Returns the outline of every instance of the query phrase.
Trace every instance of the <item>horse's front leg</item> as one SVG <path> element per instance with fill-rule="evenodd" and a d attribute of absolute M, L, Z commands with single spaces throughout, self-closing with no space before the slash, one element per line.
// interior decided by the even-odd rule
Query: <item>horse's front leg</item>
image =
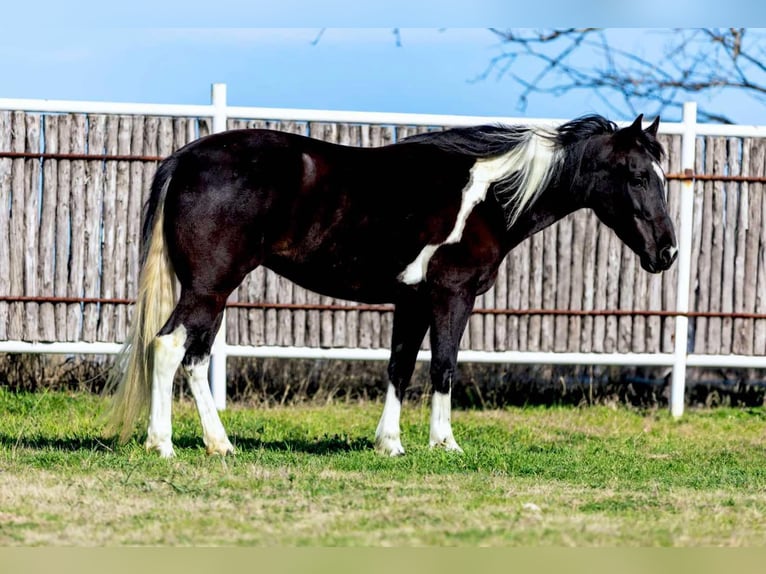
<path fill-rule="evenodd" d="M 430 373 L 433 390 L 432 407 L 430 422 L 430 446 L 443 448 L 448 451 L 462 452 L 454 437 L 451 425 L 451 393 L 452 383 L 456 376 L 457 356 L 460 341 L 472 309 L 475 297 L 472 292 L 451 290 L 437 290 L 432 295 L 432 314 L 430 335 L 432 356 Z"/>
<path fill-rule="evenodd" d="M 391 348 L 391 356 L 388 367 L 389 383 L 383 411 L 375 435 L 375 447 L 378 452 L 391 456 L 403 455 L 405 451 L 401 442 L 400 421 L 401 407 L 405 391 L 411 379 L 420 346 L 428 326 L 427 301 L 420 299 L 415 292 L 406 295 L 396 302 L 394 314 Z"/>

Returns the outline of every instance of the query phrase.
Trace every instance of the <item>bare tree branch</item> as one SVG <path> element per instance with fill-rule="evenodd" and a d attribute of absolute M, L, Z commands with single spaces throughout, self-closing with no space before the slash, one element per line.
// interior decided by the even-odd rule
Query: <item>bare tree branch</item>
<path fill-rule="evenodd" d="M 591 90 L 611 111 L 634 114 L 637 109 L 651 105 L 660 113 L 680 110 L 683 100 L 695 93 L 707 102 L 699 108 L 699 116 L 708 121 L 732 123 L 725 110 L 717 109 L 713 97 L 727 90 L 735 90 L 752 98 L 759 104 L 766 102 L 766 32 L 743 28 L 682 29 L 665 31 L 667 41 L 660 54 L 642 55 L 619 43 L 617 36 L 620 32 L 594 28 L 573 28 L 546 30 L 491 30 L 502 42 L 502 52 L 491 60 L 486 68 L 476 79 L 485 79 L 492 75 L 509 78 L 520 86 L 519 107 L 524 110 L 531 98 L 538 94 L 562 95 L 577 90 Z M 523 63 L 528 71 L 530 63 L 536 67 L 536 72 L 525 79 L 513 71 Z M 663 34 L 656 31 L 646 33 Z"/>

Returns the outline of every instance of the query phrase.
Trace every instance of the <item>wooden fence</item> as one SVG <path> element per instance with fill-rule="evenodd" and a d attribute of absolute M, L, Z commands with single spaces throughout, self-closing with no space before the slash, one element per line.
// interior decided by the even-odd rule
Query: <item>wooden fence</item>
<path fill-rule="evenodd" d="M 83 114 L 49 114 L 0 111 L 0 340 L 120 342 L 126 337 L 137 280 L 140 215 L 159 158 L 211 130 L 209 119 Z M 461 345 L 466 350 L 673 353 L 677 267 L 659 276 L 643 272 L 635 255 L 590 212 L 578 212 L 529 239 L 512 252 L 502 264 L 495 287 L 479 298 Z M 697 137 L 694 223 L 689 344 L 693 353 L 766 355 L 766 319 L 752 316 L 766 314 L 766 207 L 761 184 L 746 179 L 764 177 L 766 142 L 761 138 Z M 267 270 L 257 268 L 232 295 L 227 316 L 227 342 L 231 345 L 262 345 L 377 348 L 389 345 L 392 313 L 387 308 L 365 306 L 321 296 L 301 288 Z M 228 128 L 269 127 L 351 145 L 379 146 L 429 128 L 333 123 L 228 120 Z M 680 174 L 681 136 L 661 135 L 668 154 L 663 166 L 667 174 Z M 672 218 L 679 219 L 681 181 L 669 180 L 669 205 Z"/>

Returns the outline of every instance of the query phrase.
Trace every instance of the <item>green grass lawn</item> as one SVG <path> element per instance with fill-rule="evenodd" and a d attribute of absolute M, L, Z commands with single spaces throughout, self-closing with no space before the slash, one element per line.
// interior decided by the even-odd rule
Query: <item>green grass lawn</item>
<path fill-rule="evenodd" d="M 174 405 L 174 436 L 177 458 L 168 462 L 144 451 L 139 438 L 122 447 L 101 438 L 103 400 L 92 395 L 55 393 L 13 394 L 0 390 L 0 545 L 175 545 L 500 546 L 533 545 L 596 546 L 749 546 L 766 544 L 766 411 L 726 409 L 692 411 L 675 421 L 665 411 L 641 412 L 624 408 L 538 408 L 453 412 L 453 426 L 464 455 L 428 450 L 428 408 L 423 404 L 406 404 L 403 413 L 404 458 L 389 459 L 372 452 L 372 440 L 382 405 L 368 403 L 255 409 L 234 405 L 221 416 L 238 453 L 225 459 L 205 456 L 194 406 L 186 401 Z"/>

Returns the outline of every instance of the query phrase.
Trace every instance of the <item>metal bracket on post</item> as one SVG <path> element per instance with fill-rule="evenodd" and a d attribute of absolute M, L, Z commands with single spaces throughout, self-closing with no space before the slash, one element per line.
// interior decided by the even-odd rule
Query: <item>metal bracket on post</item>
<path fill-rule="evenodd" d="M 684 411 L 685 388 L 688 353 L 688 324 L 689 298 L 691 279 L 691 258 L 693 223 L 694 183 L 692 179 L 684 179 L 681 185 L 680 222 L 678 241 L 679 245 L 677 294 L 676 311 L 682 314 L 675 317 L 675 329 L 674 356 L 671 387 L 670 407 L 672 416 L 680 417 Z M 697 114 L 697 106 L 695 102 L 686 102 L 683 107 L 683 126 L 681 156 L 681 169 L 686 173 L 694 173 Z"/>
<path fill-rule="evenodd" d="M 215 406 L 219 410 L 224 410 L 226 406 L 226 313 L 224 312 L 220 326 L 211 350 L 209 374 L 211 390 Z M 213 110 L 212 121 L 212 133 L 218 133 L 225 131 L 227 127 L 227 97 L 226 84 L 214 83 L 211 89 L 211 102 Z"/>

